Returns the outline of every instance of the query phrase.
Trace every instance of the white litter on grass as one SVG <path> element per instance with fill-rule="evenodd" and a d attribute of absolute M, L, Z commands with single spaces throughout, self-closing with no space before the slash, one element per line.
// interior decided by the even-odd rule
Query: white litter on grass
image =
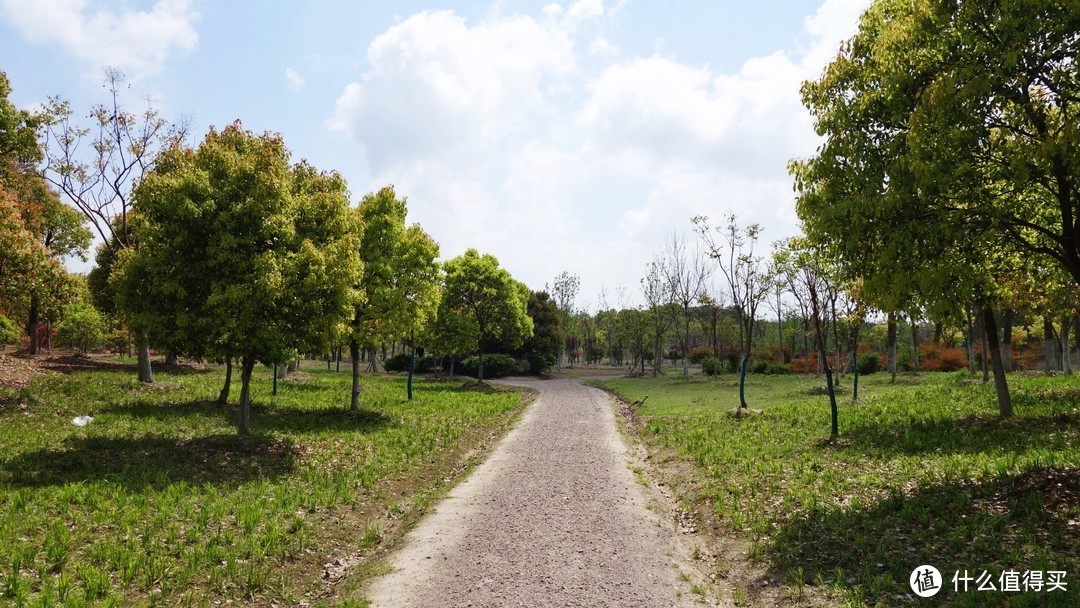
<path fill-rule="evenodd" d="M 89 416 L 79 416 L 72 419 L 72 423 L 77 426 L 85 426 L 94 419 Z"/>

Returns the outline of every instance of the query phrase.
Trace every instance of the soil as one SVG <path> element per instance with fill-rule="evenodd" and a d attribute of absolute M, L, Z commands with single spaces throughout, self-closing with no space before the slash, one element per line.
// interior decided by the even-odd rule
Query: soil
<path fill-rule="evenodd" d="M 669 499 L 637 478 L 643 471 L 623 440 L 616 422 L 616 404 L 604 393 L 566 378 L 550 380 L 515 380 L 511 383 L 535 388 L 541 395 L 486 461 L 405 538 L 400 550 L 391 557 L 393 573 L 374 580 L 367 592 L 373 606 L 387 608 L 414 606 L 480 607 L 497 606 L 663 607 L 700 605 L 715 599 L 699 595 L 710 587 L 691 559 L 690 535 L 673 520 Z"/>

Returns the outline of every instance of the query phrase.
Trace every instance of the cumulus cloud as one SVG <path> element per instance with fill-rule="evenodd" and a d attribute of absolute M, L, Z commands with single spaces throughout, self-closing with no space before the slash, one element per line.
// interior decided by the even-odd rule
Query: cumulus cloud
<path fill-rule="evenodd" d="M 635 290 L 644 265 L 672 230 L 688 231 L 692 215 L 737 213 L 748 222 L 763 223 L 768 241 L 785 236 L 797 229 L 787 160 L 811 153 L 817 141 L 798 93 L 800 81 L 817 75 L 842 38 L 850 35 L 866 0 L 828 0 L 805 23 L 807 46 L 750 58 L 736 72 L 726 73 L 664 55 L 626 57 L 607 40 L 599 23 L 622 7 L 597 0 L 545 5 L 538 16 L 497 14 L 473 23 L 450 11 L 422 12 L 393 25 L 368 45 L 366 72 L 342 90 L 327 125 L 355 141 L 363 150 L 372 189 L 390 182 L 409 198 L 411 212 L 442 244 L 443 256 L 453 256 L 471 246 L 496 254 L 517 276 L 536 289 L 564 269 L 582 275 L 584 293 L 594 294 L 601 284 Z"/>
<path fill-rule="evenodd" d="M 175 50 L 189 51 L 195 48 L 198 38 L 194 26 L 199 17 L 190 0 L 160 0 L 147 11 L 126 9 L 113 11 L 103 9 L 93 10 L 86 0 L 2 0 L 2 16 L 29 40 L 37 43 L 59 45 L 96 70 L 104 66 L 119 67 L 135 79 L 158 70 Z"/>

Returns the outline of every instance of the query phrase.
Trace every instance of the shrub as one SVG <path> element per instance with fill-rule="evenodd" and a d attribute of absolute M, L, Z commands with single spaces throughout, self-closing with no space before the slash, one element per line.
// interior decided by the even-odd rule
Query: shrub
<path fill-rule="evenodd" d="M 104 346 L 111 352 L 115 354 L 125 354 L 129 352 L 131 345 L 128 333 L 126 329 L 118 329 L 120 330 L 106 332 L 104 336 Z"/>
<path fill-rule="evenodd" d="M 12 344 L 20 342 L 21 334 L 12 322 L 5 315 L 0 315 L 0 347 Z"/>
<path fill-rule="evenodd" d="M 725 357 L 727 365 L 727 371 L 730 373 L 734 373 L 738 371 L 741 359 L 740 353 L 734 352 L 728 352 Z"/>
<path fill-rule="evenodd" d="M 538 353 L 533 352 L 527 356 L 528 369 L 528 373 L 535 375 L 540 375 L 548 372 L 556 365 L 556 359 L 552 354 Z"/>
<path fill-rule="evenodd" d="M 766 373 L 773 375 L 784 375 L 789 373 L 789 369 L 787 365 L 778 363 L 769 363 Z"/>
<path fill-rule="evenodd" d="M 701 362 L 702 372 L 707 375 L 714 376 L 721 374 L 723 371 L 723 364 L 720 359 L 713 357 L 706 357 Z"/>
<path fill-rule="evenodd" d="M 872 374 L 881 371 L 881 363 L 880 356 L 875 353 L 866 353 L 858 356 L 857 364 L 859 373 L 863 375 Z"/>
<path fill-rule="evenodd" d="M 689 352 L 688 359 L 693 365 L 701 364 L 704 359 L 712 356 L 713 354 L 711 349 L 704 347 L 696 347 Z"/>
<path fill-rule="evenodd" d="M 766 360 L 762 359 L 760 360 L 756 360 L 750 365 L 750 369 L 751 373 L 758 374 L 764 374 L 768 373 L 770 363 Z"/>
<path fill-rule="evenodd" d="M 484 379 L 490 379 L 525 373 L 527 366 L 522 362 L 511 356 L 503 354 L 490 354 L 484 356 Z M 461 373 L 473 377 L 478 377 L 479 357 L 471 356 L 461 362 Z"/>
<path fill-rule="evenodd" d="M 389 372 L 407 372 L 409 367 L 410 359 L 410 353 L 399 353 L 387 359 L 383 365 L 384 369 Z M 416 357 L 414 369 L 414 373 L 430 373 L 438 367 L 439 361 L 436 357 L 428 355 Z"/>
<path fill-rule="evenodd" d="M 926 371 L 954 371 L 966 368 L 968 363 L 966 351 L 961 348 L 947 348 L 931 344 L 920 347 L 920 367 Z"/>
<path fill-rule="evenodd" d="M 77 301 L 68 305 L 65 309 L 61 321 L 56 325 L 57 332 L 56 339 L 57 345 L 66 348 L 71 348 L 83 354 L 87 352 L 101 347 L 104 340 L 105 323 L 101 315 L 92 305 Z"/>

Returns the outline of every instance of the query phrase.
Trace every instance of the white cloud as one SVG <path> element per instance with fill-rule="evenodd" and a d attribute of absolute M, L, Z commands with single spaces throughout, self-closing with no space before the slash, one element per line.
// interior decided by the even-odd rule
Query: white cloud
<path fill-rule="evenodd" d="M 627 58 L 606 39 L 600 22 L 622 7 L 592 0 L 546 5 L 537 17 L 499 14 L 471 24 L 451 11 L 418 13 L 397 23 L 369 44 L 365 75 L 343 89 L 328 125 L 352 139 L 363 149 L 370 182 L 358 188 L 376 188 L 391 182 L 409 199 L 412 221 L 420 221 L 441 244 L 444 258 L 473 247 L 495 254 L 517 277 L 536 289 L 564 269 L 582 276 L 584 300 L 592 298 L 601 284 L 613 289 L 621 285 L 634 295 L 645 263 L 672 230 L 689 231 L 691 216 L 704 213 L 716 219 L 729 212 L 766 227 L 765 242 L 791 234 L 797 227 L 787 160 L 812 153 L 817 141 L 798 95 L 800 81 L 818 74 L 841 38 L 851 35 L 862 0 L 828 0 L 806 24 L 807 48 L 749 58 L 736 73 L 719 73 L 705 65 L 690 65 L 667 55 Z"/>
<path fill-rule="evenodd" d="M 193 24 L 200 19 L 190 0 L 160 0 L 147 12 L 125 9 L 119 12 L 100 9 L 92 12 L 86 0 L 2 0 L 3 16 L 30 41 L 42 44 L 59 44 L 95 70 L 108 66 L 120 68 L 136 79 L 160 69 L 174 50 L 190 51 L 196 47 L 198 36 Z"/>
<path fill-rule="evenodd" d="M 301 75 L 301 74 L 291 67 L 287 67 L 285 70 L 285 78 L 290 89 L 298 93 L 302 91 L 305 85 L 305 80 Z"/>

